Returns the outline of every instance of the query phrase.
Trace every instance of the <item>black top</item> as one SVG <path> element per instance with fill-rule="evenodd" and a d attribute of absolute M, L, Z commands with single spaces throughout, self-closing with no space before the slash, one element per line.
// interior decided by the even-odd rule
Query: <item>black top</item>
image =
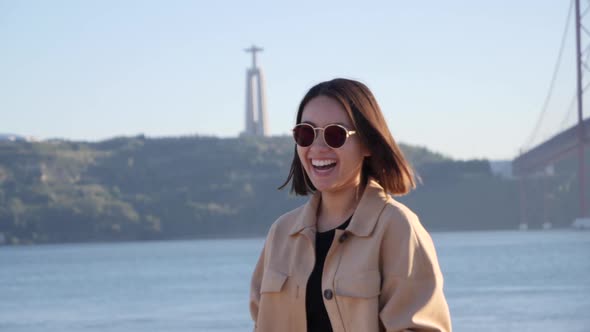
<path fill-rule="evenodd" d="M 306 295 L 307 332 L 329 332 L 333 331 L 323 300 L 322 287 L 322 274 L 326 256 L 335 236 L 335 228 L 329 231 L 316 233 L 316 258 L 314 267 L 307 284 Z M 343 223 L 336 229 L 345 229 L 350 223 L 352 216 Z"/>

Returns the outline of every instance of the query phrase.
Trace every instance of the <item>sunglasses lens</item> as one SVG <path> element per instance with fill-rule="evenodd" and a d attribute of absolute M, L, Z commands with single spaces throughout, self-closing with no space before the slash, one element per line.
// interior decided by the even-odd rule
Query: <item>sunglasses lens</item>
<path fill-rule="evenodd" d="M 339 126 L 335 125 L 329 125 L 324 130 L 324 137 L 326 144 L 333 148 L 339 148 L 345 144 L 347 136 L 347 133 L 345 129 Z"/>
<path fill-rule="evenodd" d="M 315 134 L 314 130 L 311 126 L 303 124 L 304 125 L 297 125 L 293 130 L 293 136 L 296 144 L 302 147 L 307 147 L 314 143 L 313 142 L 315 138 Z"/>

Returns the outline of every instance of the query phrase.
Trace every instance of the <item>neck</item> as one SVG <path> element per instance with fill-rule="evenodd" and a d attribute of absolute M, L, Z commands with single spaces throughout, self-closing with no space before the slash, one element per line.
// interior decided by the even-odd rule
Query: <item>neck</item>
<path fill-rule="evenodd" d="M 321 232 L 335 228 L 342 224 L 346 219 L 352 215 L 362 195 L 364 188 L 361 184 L 352 188 L 335 192 L 321 192 L 321 202 L 318 210 L 317 225 L 317 229 Z"/>

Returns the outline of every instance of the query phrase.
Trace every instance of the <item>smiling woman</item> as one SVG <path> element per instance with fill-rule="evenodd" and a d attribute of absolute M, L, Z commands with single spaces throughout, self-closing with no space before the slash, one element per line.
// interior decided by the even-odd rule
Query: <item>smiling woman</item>
<path fill-rule="evenodd" d="M 296 144 L 294 157 L 287 180 L 281 188 L 291 182 L 293 192 L 299 195 L 313 194 L 307 204 L 283 215 L 271 226 L 252 278 L 250 309 L 257 331 L 451 331 L 450 315 L 443 291 L 443 279 L 432 240 L 413 211 L 389 196 L 405 194 L 415 187 L 413 172 L 391 134 L 374 96 L 363 83 L 345 79 L 335 79 L 313 86 L 300 103 L 293 135 Z"/>

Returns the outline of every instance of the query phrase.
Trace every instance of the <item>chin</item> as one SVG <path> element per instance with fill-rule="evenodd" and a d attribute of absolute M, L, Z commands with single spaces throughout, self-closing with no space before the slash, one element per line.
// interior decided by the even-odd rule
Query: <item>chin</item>
<path fill-rule="evenodd" d="M 343 190 L 347 188 L 346 187 L 339 184 L 339 183 L 332 181 L 312 181 L 313 184 L 317 191 L 322 192 L 338 192 Z"/>
<path fill-rule="evenodd" d="M 313 180 L 311 181 L 316 190 L 320 192 L 329 191 L 331 187 L 331 185 L 329 184 L 327 184 L 323 181 L 313 181 Z"/>

